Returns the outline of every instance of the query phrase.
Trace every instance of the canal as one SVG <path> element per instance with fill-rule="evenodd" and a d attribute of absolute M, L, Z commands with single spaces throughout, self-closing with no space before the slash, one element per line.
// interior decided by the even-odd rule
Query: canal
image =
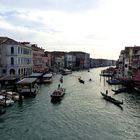
<path fill-rule="evenodd" d="M 35 98 L 25 99 L 22 104 L 15 103 L 12 107 L 7 108 L 6 114 L 0 116 L 0 139 L 3 140 L 140 140 L 140 94 L 136 93 L 124 93 L 116 95 L 113 95 L 112 89 L 119 88 L 116 86 L 109 86 L 105 81 L 106 79 L 99 77 L 100 71 L 105 68 L 96 68 L 89 71 L 91 72 L 85 71 L 77 72 L 73 72 L 71 75 L 63 76 L 63 84 L 60 84 L 66 89 L 66 93 L 63 99 L 58 103 L 51 103 L 50 96 L 53 91 L 58 86 L 61 75 L 55 75 L 53 78 L 53 83 L 51 84 L 42 85 L 39 93 Z M 117 99 L 122 100 L 122 98 L 124 102 L 123 109 L 117 106 L 104 100 L 100 94 L 100 91 L 106 92 L 104 90 L 108 89 L 110 95 Z M 78 78 L 80 75 L 84 81 L 85 79 L 85 84 L 78 83 Z M 91 77 L 92 81 L 88 81 Z"/>

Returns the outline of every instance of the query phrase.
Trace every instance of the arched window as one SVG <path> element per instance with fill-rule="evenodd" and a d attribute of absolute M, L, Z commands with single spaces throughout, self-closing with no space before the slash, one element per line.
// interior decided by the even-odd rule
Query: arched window
<path fill-rule="evenodd" d="M 23 74 L 23 67 L 21 70 L 21 74 Z"/>
<path fill-rule="evenodd" d="M 10 69 L 10 75 L 15 75 L 15 70 L 14 69 Z"/>
<path fill-rule="evenodd" d="M 15 58 L 11 57 L 11 65 L 14 65 L 14 59 Z"/>
<path fill-rule="evenodd" d="M 11 50 L 11 54 L 14 54 L 14 47 L 12 45 Z"/>

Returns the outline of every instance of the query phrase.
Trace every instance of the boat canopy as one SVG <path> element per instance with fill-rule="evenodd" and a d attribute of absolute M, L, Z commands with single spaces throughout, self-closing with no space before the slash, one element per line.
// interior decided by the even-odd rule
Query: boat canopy
<path fill-rule="evenodd" d="M 51 78 L 53 76 L 51 75 L 53 74 L 49 73 L 42 76 L 45 78 Z"/>
<path fill-rule="evenodd" d="M 22 77 L 18 75 L 14 75 L 12 76 L 5 76 L 0 78 L 0 81 L 11 81 L 16 80 L 21 78 Z"/>
<path fill-rule="evenodd" d="M 17 82 L 17 85 L 26 85 L 34 83 L 37 81 L 37 78 L 25 78 Z"/>
<path fill-rule="evenodd" d="M 33 73 L 28 77 L 41 77 L 43 74 L 44 73 Z"/>

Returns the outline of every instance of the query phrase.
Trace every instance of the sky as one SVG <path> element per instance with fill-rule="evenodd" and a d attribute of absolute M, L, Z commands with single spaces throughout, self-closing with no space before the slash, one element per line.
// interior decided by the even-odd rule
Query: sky
<path fill-rule="evenodd" d="M 5 36 L 13 39 L 17 41 L 25 41 L 37 44 L 38 46 L 43 48 L 47 51 L 81 51 L 89 53 L 91 58 L 99 58 L 112 59 L 117 60 L 119 57 L 120 51 L 124 49 L 126 45 L 129 46 L 140 45 L 140 15 L 139 17 L 140 9 L 140 0 L 17 0 L 0 0 L 0 36 Z"/>

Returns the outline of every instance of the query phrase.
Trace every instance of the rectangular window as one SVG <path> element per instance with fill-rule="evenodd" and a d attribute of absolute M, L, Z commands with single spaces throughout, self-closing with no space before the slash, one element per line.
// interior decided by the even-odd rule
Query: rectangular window
<path fill-rule="evenodd" d="M 20 54 L 20 47 L 18 47 L 18 54 Z"/>
<path fill-rule="evenodd" d="M 20 65 L 20 58 L 18 58 L 18 65 Z"/>
<path fill-rule="evenodd" d="M 15 58 L 11 57 L 11 65 L 14 65 L 14 59 Z"/>

